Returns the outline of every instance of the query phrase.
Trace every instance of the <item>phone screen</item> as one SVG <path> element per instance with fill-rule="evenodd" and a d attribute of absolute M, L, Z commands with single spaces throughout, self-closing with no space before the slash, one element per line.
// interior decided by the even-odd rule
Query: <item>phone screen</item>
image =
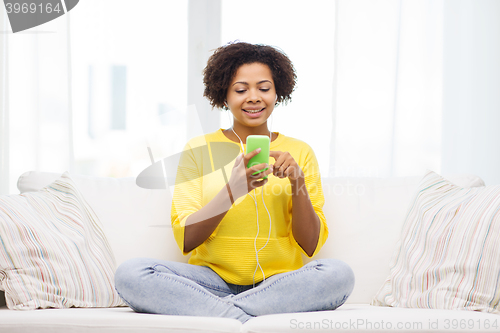
<path fill-rule="evenodd" d="M 251 135 L 247 137 L 246 144 L 246 153 L 251 152 L 258 148 L 261 148 L 261 151 L 248 162 L 247 167 L 249 167 L 263 163 L 269 164 L 270 140 L 269 136 L 261 135 Z M 269 168 L 265 168 L 252 174 L 256 174 L 263 171 L 267 170 Z M 263 178 L 263 179 L 267 179 L 267 176 Z"/>

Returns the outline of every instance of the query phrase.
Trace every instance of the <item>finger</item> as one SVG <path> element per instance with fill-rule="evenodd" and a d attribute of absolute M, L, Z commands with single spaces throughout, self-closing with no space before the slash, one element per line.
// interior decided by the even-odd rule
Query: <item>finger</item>
<path fill-rule="evenodd" d="M 268 179 L 264 179 L 260 180 L 252 180 L 250 183 L 250 189 L 252 190 L 256 188 L 260 187 L 264 185 L 268 182 Z"/>
<path fill-rule="evenodd" d="M 267 176 L 272 173 L 272 167 L 270 167 L 266 170 L 262 171 L 258 173 L 253 173 L 249 176 L 255 179 L 260 179 Z"/>
<path fill-rule="evenodd" d="M 286 152 L 282 154 L 275 164 L 275 166 L 278 170 L 277 169 L 277 173 L 282 172 L 284 172 L 288 167 L 292 165 L 292 166 L 296 164 L 296 163 L 292 156 L 287 152 Z"/>
<path fill-rule="evenodd" d="M 266 163 L 262 163 L 260 164 L 254 165 L 248 168 L 248 170 L 252 173 L 265 169 L 270 167 L 270 165 Z"/>
<path fill-rule="evenodd" d="M 257 155 L 259 152 L 260 154 L 261 148 L 258 148 L 253 151 L 245 155 L 244 158 L 245 165 L 247 165 L 250 159 Z"/>
<path fill-rule="evenodd" d="M 270 174 L 272 174 L 273 170 L 274 169 L 272 165 L 270 165 L 269 169 L 265 171 L 264 171 L 266 175 L 266 176 Z"/>
<path fill-rule="evenodd" d="M 242 152 L 241 154 L 238 155 L 235 161 L 235 166 L 239 165 L 243 160 L 244 156 Z"/>
<path fill-rule="evenodd" d="M 286 178 L 284 170 L 278 170 L 275 175 L 276 177 L 281 178 Z"/>
<path fill-rule="evenodd" d="M 281 161 L 277 161 L 274 165 L 274 170 L 273 174 L 276 176 L 281 177 L 282 174 L 285 169 L 285 166 L 283 162 Z"/>
<path fill-rule="evenodd" d="M 280 166 L 280 170 L 283 172 L 287 172 L 285 171 L 290 168 L 291 164 L 291 162 L 290 161 L 286 161 Z"/>
<path fill-rule="evenodd" d="M 273 166 L 273 174 L 276 175 L 277 175 L 277 174 L 279 171 L 282 164 L 282 162 L 276 161 Z"/>
<path fill-rule="evenodd" d="M 270 151 L 270 157 L 273 157 L 276 161 L 279 158 L 282 153 L 281 151 Z"/>
<path fill-rule="evenodd" d="M 280 178 L 284 178 L 288 177 L 288 175 L 293 168 L 290 167 L 290 162 L 286 161 L 288 162 L 286 162 L 282 164 L 277 172 L 278 177 Z"/>
<path fill-rule="evenodd" d="M 274 164 L 275 169 L 280 169 L 287 160 L 287 157 L 290 156 L 286 153 L 281 153 L 277 158 Z"/>
<path fill-rule="evenodd" d="M 243 154 L 239 154 L 241 155 L 238 155 L 235 161 L 233 168 L 235 170 L 239 170 L 236 172 L 241 173 L 243 170 L 243 175 L 245 172 L 245 167 L 243 163 Z"/>
<path fill-rule="evenodd" d="M 284 178 L 287 178 L 294 175 L 294 168 L 292 167 L 287 167 L 283 172 Z"/>

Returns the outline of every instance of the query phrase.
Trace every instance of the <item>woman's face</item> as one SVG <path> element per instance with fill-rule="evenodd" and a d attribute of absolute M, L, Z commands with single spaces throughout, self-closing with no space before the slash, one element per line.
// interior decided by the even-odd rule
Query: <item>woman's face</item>
<path fill-rule="evenodd" d="M 273 111 L 277 98 L 276 91 L 271 71 L 267 65 L 260 63 L 252 63 L 250 64 L 245 64 L 239 67 L 234 78 L 230 84 L 227 93 L 227 105 L 231 111 L 234 117 L 234 121 L 246 127 L 256 127 L 265 123 Z"/>

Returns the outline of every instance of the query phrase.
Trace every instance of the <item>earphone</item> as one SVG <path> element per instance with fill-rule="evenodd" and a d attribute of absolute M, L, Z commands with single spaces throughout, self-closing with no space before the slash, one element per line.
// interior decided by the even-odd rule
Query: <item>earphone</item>
<path fill-rule="evenodd" d="M 265 281 L 265 274 L 259 262 L 259 258 L 258 253 L 267 246 L 270 239 L 272 223 L 271 217 L 264 200 L 264 191 L 261 192 L 262 196 L 262 201 L 263 203 L 269 218 L 269 233 L 266 242 L 263 247 L 258 250 L 256 244 L 258 236 L 260 231 L 258 215 L 258 207 L 256 197 L 256 192 L 255 194 L 256 189 L 254 190 L 255 197 L 249 193 L 250 196 L 254 201 L 256 209 L 257 225 L 257 233 L 254 240 L 254 247 L 256 254 L 256 258 L 257 264 L 253 276 L 253 287 L 255 287 L 255 276 L 258 269 L 260 268 L 261 272 L 263 276 L 263 281 Z M 234 126 L 230 128 L 238 138 L 240 142 L 240 146 L 243 153 L 245 155 L 245 150 L 241 139 L 238 134 L 234 130 Z M 272 140 L 272 133 L 273 132 L 269 131 L 270 140 Z"/>

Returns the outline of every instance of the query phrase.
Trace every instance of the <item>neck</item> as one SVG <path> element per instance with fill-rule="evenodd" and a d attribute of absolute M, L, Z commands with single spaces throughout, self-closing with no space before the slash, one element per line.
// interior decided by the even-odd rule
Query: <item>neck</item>
<path fill-rule="evenodd" d="M 272 135 L 268 128 L 266 123 L 261 125 L 262 126 L 254 127 L 247 127 L 239 126 L 236 122 L 231 129 L 227 130 L 232 134 L 235 134 L 234 140 L 233 141 L 239 142 L 240 138 L 245 145 L 247 136 L 252 135 L 265 135 L 270 137 L 270 138 L 272 142 Z"/>

